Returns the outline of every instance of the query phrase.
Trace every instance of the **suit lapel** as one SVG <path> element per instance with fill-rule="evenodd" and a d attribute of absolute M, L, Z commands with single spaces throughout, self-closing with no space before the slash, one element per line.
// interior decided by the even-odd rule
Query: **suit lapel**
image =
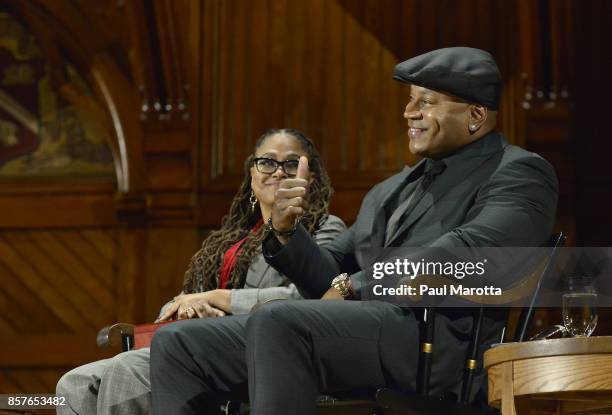
<path fill-rule="evenodd" d="M 423 165 L 424 167 L 424 159 L 411 168 L 406 166 L 401 173 L 397 175 L 393 181 L 386 186 L 388 190 L 385 193 L 384 198 L 379 206 L 376 210 L 376 215 L 372 223 L 372 228 L 370 233 L 371 237 L 371 246 L 384 246 L 386 229 L 388 218 L 392 212 L 388 212 L 389 209 L 393 209 L 394 207 L 390 205 L 397 195 L 407 184 L 419 177 Z"/>
<path fill-rule="evenodd" d="M 403 221 L 394 234 L 389 240 L 388 246 L 393 244 L 398 238 L 412 226 L 431 208 L 435 201 L 449 190 L 453 188 L 455 184 L 465 179 L 466 175 L 463 170 L 460 175 L 459 172 L 447 168 L 432 184 L 414 208 Z"/>
<path fill-rule="evenodd" d="M 428 190 L 402 224 L 397 229 L 393 236 L 389 240 L 387 246 L 391 245 L 430 209 L 437 200 L 449 192 L 481 166 L 503 148 L 505 141 L 497 134 L 493 134 L 484 138 L 465 154 L 457 154 L 452 163 L 448 163 L 446 170 L 432 183 Z"/>
<path fill-rule="evenodd" d="M 245 286 L 260 287 L 264 278 L 269 270 L 270 266 L 265 260 L 264 255 L 258 255 L 253 263 L 249 267 L 246 278 L 245 282 Z"/>

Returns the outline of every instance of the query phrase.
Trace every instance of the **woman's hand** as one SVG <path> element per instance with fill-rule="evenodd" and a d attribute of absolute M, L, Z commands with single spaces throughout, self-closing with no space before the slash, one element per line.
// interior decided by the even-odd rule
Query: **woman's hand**
<path fill-rule="evenodd" d="M 229 310 L 230 298 L 230 290 L 221 290 L 220 289 L 201 293 L 189 294 L 182 294 L 176 297 L 174 303 L 169 306 L 156 322 L 162 322 L 182 319 L 208 317 L 218 317 L 225 316 Z"/>

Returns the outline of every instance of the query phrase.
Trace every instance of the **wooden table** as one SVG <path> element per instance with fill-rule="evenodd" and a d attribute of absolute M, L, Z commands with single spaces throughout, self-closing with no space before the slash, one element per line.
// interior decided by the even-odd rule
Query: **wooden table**
<path fill-rule="evenodd" d="M 495 407 L 501 407 L 502 415 L 543 414 L 547 413 L 562 414 L 612 414 L 612 337 L 569 338 L 502 344 L 487 351 L 484 355 L 484 365 L 488 373 L 488 396 L 489 404 Z"/>

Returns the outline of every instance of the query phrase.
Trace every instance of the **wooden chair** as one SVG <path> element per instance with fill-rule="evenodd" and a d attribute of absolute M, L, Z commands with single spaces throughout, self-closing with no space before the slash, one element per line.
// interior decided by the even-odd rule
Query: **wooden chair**
<path fill-rule="evenodd" d="M 461 395 L 457 401 L 429 397 L 429 376 L 432 363 L 431 359 L 434 342 L 433 333 L 433 326 L 435 307 L 428 308 L 427 319 L 421 344 L 420 368 L 417 381 L 418 388 L 417 393 L 407 394 L 386 388 L 379 389 L 376 394 L 376 402 L 379 409 L 377 414 L 394 415 L 426 415 L 443 413 L 473 415 L 493 413 L 491 409 L 474 407 L 469 405 L 469 399 L 473 378 L 478 366 L 477 355 L 484 309 L 484 305 L 475 309 L 473 329 L 470 343 L 465 361 L 465 365 Z M 546 259 L 536 271 L 529 275 L 507 291 L 506 301 L 510 299 L 515 300 L 522 297 L 527 293 L 531 293 L 528 307 L 523 308 L 519 320 L 518 328 L 513 339 L 517 343 L 525 340 L 531 325 L 537 299 L 539 295 L 543 284 L 553 273 L 553 265 L 559 250 L 565 244 L 565 237 L 562 232 L 551 237 L 547 246 L 552 247 Z"/>

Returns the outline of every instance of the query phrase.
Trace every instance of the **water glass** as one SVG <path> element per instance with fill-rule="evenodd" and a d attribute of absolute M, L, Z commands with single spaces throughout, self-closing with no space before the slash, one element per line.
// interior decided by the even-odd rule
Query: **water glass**
<path fill-rule="evenodd" d="M 563 309 L 563 322 L 568 334 L 574 337 L 587 337 L 591 335 L 595 329 L 598 321 L 597 308 L 597 295 L 595 291 L 591 289 L 584 289 L 570 292 L 563 294 L 563 301 L 562 305 Z"/>

